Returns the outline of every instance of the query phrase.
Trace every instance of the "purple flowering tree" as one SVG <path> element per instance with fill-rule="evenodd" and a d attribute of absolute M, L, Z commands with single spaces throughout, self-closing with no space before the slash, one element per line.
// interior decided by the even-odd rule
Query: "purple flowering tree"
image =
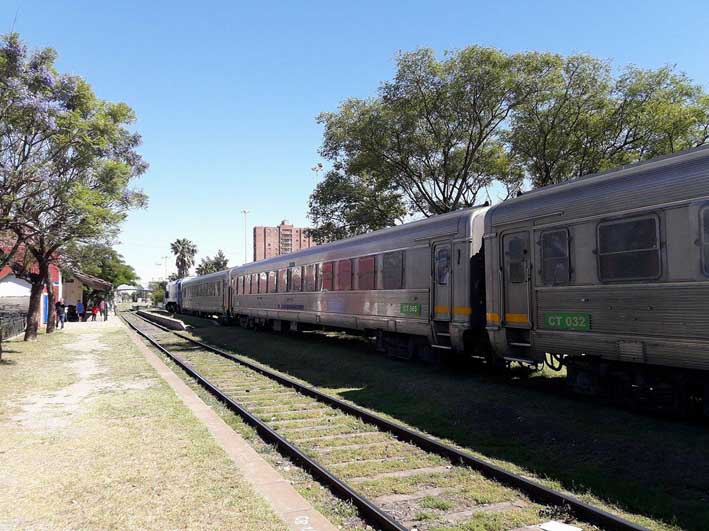
<path fill-rule="evenodd" d="M 24 250 L 27 259 L 13 259 L 19 270 L 32 284 L 25 340 L 36 339 L 43 286 L 48 287 L 50 315 L 46 332 L 54 331 L 54 303 L 49 271 L 50 264 L 58 262 L 66 248 L 109 241 L 117 234 L 118 226 L 130 209 L 145 206 L 146 196 L 132 187 L 133 180 L 147 170 L 147 165 L 137 151 L 141 137 L 128 129 L 134 120 L 134 113 L 126 104 L 106 102 L 96 97 L 88 83 L 81 78 L 57 73 L 54 64 L 56 54 L 51 48 L 30 52 L 16 33 L 3 36 L 0 46 L 0 232 L 11 235 L 11 251 Z"/>

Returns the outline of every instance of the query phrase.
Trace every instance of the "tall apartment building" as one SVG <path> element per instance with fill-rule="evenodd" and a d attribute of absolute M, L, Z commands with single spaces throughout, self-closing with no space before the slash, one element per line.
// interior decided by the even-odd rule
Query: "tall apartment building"
<path fill-rule="evenodd" d="M 307 228 L 293 227 L 287 220 L 283 220 L 277 227 L 268 227 L 258 226 L 253 228 L 254 261 L 260 260 L 297 251 L 311 247 L 315 245 L 311 237 L 307 235 Z"/>

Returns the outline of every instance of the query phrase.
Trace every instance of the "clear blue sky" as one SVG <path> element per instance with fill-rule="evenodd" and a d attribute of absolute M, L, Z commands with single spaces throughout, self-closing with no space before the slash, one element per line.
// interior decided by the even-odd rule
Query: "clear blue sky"
<path fill-rule="evenodd" d="M 311 169 L 319 160 L 318 151 L 322 131 L 314 120 L 318 113 L 335 109 L 342 98 L 373 96 L 380 81 L 392 77 L 396 52 L 426 46 L 441 51 L 476 44 L 495 46 L 507 51 L 542 50 L 564 53 L 583 52 L 611 60 L 617 67 L 630 63 L 649 68 L 674 63 L 696 81 L 709 87 L 709 12 L 705 1 L 498 1 L 303 2 L 173 1 L 0 0 L 0 31 L 5 32 L 14 27 L 32 47 L 52 46 L 59 52 L 58 69 L 86 77 L 101 98 L 128 103 L 138 114 L 137 129 L 143 136 L 142 154 L 152 166 L 138 184 L 150 195 L 150 207 L 145 211 L 133 213 L 125 224 L 119 249 L 146 282 L 163 274 L 162 257 L 169 254 L 169 242 L 180 236 L 190 238 L 199 246 L 198 258 L 222 248 L 234 264 L 242 262 L 244 245 L 241 209 L 250 209 L 249 225 L 274 225 L 284 217 L 297 224 L 306 224 L 307 199 L 316 181 Z"/>

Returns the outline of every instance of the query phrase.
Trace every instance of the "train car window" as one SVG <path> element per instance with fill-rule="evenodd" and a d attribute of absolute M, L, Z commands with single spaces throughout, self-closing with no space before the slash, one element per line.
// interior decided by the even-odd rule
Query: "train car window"
<path fill-rule="evenodd" d="M 701 214 L 702 236 L 703 262 L 703 270 L 705 275 L 709 276 L 709 206 L 702 208 Z"/>
<path fill-rule="evenodd" d="M 519 237 L 511 237 L 509 241 L 507 254 L 508 258 L 509 278 L 510 283 L 522 283 L 526 281 L 525 268 L 525 261 L 526 257 L 525 252 L 525 243 L 523 238 Z"/>
<path fill-rule="evenodd" d="M 260 274 L 259 272 L 258 292 L 261 293 L 267 293 L 267 289 L 268 273 L 266 272 L 261 272 Z"/>
<path fill-rule="evenodd" d="M 352 259 L 347 259 L 345 260 L 341 260 L 337 262 L 337 282 L 336 291 L 347 291 L 352 289 Z"/>
<path fill-rule="evenodd" d="M 279 293 L 282 293 L 287 291 L 287 269 L 282 269 L 278 271 L 278 288 L 277 288 Z"/>
<path fill-rule="evenodd" d="M 382 289 L 402 289 L 404 286 L 403 277 L 404 279 L 404 251 L 397 251 L 393 252 L 383 254 L 382 277 Z"/>
<path fill-rule="evenodd" d="M 254 273 L 250 275 L 250 293 L 255 295 L 258 291 L 258 275 Z"/>
<path fill-rule="evenodd" d="M 447 285 L 449 281 L 450 271 L 450 249 L 447 247 L 439 247 L 437 250 L 435 259 L 436 271 L 436 280 L 439 285 Z"/>
<path fill-rule="evenodd" d="M 545 284 L 569 283 L 570 277 L 569 244 L 568 233 L 566 229 L 541 233 L 542 259 L 542 277 Z"/>
<path fill-rule="evenodd" d="M 321 291 L 333 291 L 333 284 L 334 262 L 327 262 L 322 264 L 321 268 L 322 276 L 321 274 L 322 280 Z"/>
<path fill-rule="evenodd" d="M 600 279 L 605 281 L 650 279 L 657 278 L 660 274 L 660 252 L 658 219 L 654 217 L 643 217 L 633 219 L 600 223 L 598 227 L 598 241 L 599 275 Z"/>
<path fill-rule="evenodd" d="M 375 267 L 375 256 L 370 256 L 366 257 L 358 258 L 358 290 L 371 290 L 375 289 L 376 274 Z"/>
<path fill-rule="evenodd" d="M 304 285 L 304 291 L 311 292 L 316 290 L 316 264 L 305 266 Z"/>
<path fill-rule="evenodd" d="M 290 291 L 298 292 L 302 291 L 302 267 L 298 266 L 298 267 L 291 268 L 291 284 Z"/>
<path fill-rule="evenodd" d="M 269 271 L 268 274 L 268 292 L 271 293 L 276 293 L 277 291 L 277 271 Z"/>

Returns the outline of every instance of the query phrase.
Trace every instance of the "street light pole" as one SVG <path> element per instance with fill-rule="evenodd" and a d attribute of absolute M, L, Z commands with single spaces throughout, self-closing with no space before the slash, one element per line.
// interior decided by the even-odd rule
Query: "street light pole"
<path fill-rule="evenodd" d="M 241 211 L 243 213 L 244 219 L 244 263 L 248 262 L 247 261 L 247 215 L 250 211 L 245 209 Z"/>

